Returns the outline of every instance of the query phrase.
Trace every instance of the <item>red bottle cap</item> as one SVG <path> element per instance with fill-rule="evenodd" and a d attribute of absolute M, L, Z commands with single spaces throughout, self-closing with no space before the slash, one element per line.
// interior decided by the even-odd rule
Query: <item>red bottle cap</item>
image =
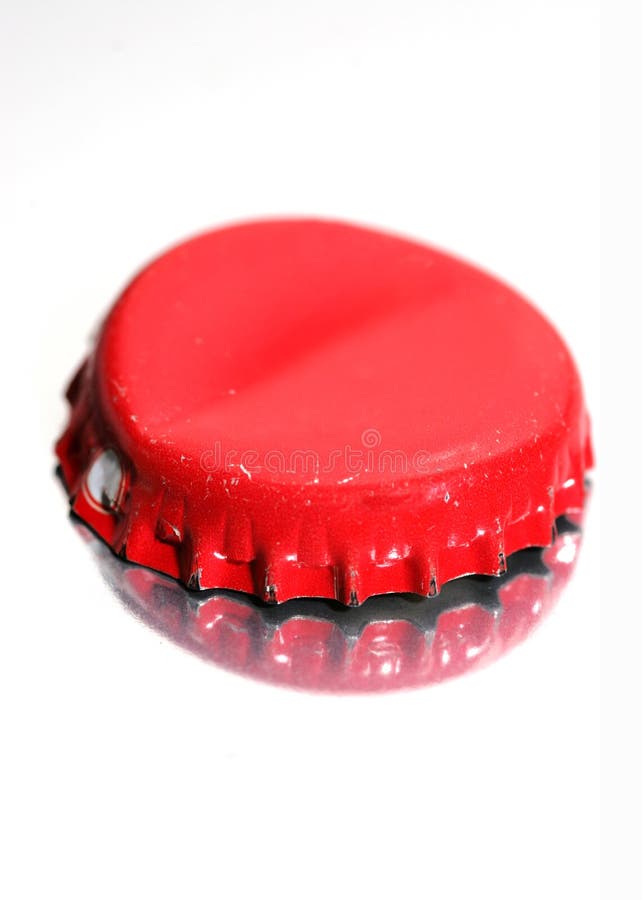
<path fill-rule="evenodd" d="M 583 506 L 585 470 L 592 465 L 588 424 L 579 378 L 568 350 L 551 325 L 526 300 L 487 274 L 431 248 L 382 233 L 336 223 L 302 220 L 250 223 L 205 234 L 164 253 L 131 282 L 105 320 L 94 350 L 70 386 L 71 422 L 56 448 L 74 511 L 123 556 L 181 579 L 190 587 L 247 591 L 279 603 L 295 596 L 329 597 L 357 605 L 373 594 L 395 592 L 436 593 L 443 582 L 468 573 L 498 574 L 510 553 L 528 546 L 550 545 L 555 517 Z"/>

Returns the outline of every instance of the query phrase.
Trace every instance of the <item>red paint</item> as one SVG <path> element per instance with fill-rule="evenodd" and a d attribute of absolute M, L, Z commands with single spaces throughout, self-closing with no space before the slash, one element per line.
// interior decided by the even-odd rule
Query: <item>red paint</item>
<path fill-rule="evenodd" d="M 205 234 L 173 249 L 144 269 L 122 294 L 105 321 L 95 349 L 70 388 L 71 423 L 56 447 L 75 511 L 120 554 L 198 587 L 246 590 L 280 602 L 294 596 L 327 596 L 358 604 L 374 593 L 410 591 L 429 594 L 449 579 L 468 573 L 499 573 L 508 554 L 529 545 L 549 545 L 555 516 L 583 507 L 585 470 L 591 465 L 588 425 L 578 374 L 567 348 L 549 323 L 517 293 L 479 270 L 429 247 L 365 229 L 319 221 L 276 221 L 243 225 Z M 104 499 L 92 497 L 86 476 L 94 460 L 105 448 L 116 451 L 123 470 L 123 482 Z"/>

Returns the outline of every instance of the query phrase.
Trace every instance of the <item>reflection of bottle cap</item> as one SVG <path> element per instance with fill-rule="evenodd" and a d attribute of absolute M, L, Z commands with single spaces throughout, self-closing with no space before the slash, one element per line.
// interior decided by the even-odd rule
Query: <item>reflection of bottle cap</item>
<path fill-rule="evenodd" d="M 244 594 L 222 591 L 190 592 L 164 575 L 120 561 L 79 523 L 77 532 L 88 542 L 110 587 L 137 617 L 183 647 L 224 668 L 265 681 L 307 689 L 337 692 L 380 691 L 430 684 L 467 673 L 489 664 L 526 638 L 550 612 L 573 569 L 581 537 L 579 526 L 561 516 L 556 522 L 557 538 L 549 548 L 527 548 L 508 557 L 508 571 L 497 578 L 464 577 L 445 584 L 439 597 L 427 601 L 414 595 L 380 595 L 359 608 L 349 609 L 317 599 L 294 600 L 283 604 L 257 604 Z"/>
<path fill-rule="evenodd" d="M 134 279 L 108 315 L 93 352 L 70 386 L 71 422 L 56 448 L 75 512 L 124 557 L 178 577 L 192 587 L 250 591 L 278 603 L 294 596 L 325 596 L 356 605 L 372 594 L 391 592 L 435 593 L 443 582 L 466 573 L 500 573 L 509 554 L 526 546 L 550 544 L 554 517 L 583 506 L 585 469 L 592 465 L 588 426 L 578 375 L 568 351 L 549 323 L 514 291 L 480 271 L 435 250 L 388 235 L 334 223 L 310 221 L 274 221 L 232 227 L 195 238 L 161 256 Z"/>

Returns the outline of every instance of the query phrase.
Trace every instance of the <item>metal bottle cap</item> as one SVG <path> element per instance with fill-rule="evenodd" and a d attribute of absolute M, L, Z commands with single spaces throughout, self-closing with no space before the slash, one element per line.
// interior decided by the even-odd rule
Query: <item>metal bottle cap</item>
<path fill-rule="evenodd" d="M 496 574 L 504 571 L 508 555 L 525 547 L 550 545 L 555 518 L 583 506 L 585 473 L 592 463 L 588 421 L 577 371 L 567 347 L 547 320 L 515 291 L 481 271 L 430 247 L 372 230 L 327 221 L 275 220 L 234 226 L 195 237 L 157 258 L 130 283 L 107 316 L 92 352 L 70 386 L 71 419 L 56 448 L 74 511 L 124 557 L 174 576 L 192 588 L 248 591 L 275 603 L 299 596 L 334 598 L 354 606 L 374 594 L 396 592 L 437 593 L 442 583 L 467 573 Z"/>

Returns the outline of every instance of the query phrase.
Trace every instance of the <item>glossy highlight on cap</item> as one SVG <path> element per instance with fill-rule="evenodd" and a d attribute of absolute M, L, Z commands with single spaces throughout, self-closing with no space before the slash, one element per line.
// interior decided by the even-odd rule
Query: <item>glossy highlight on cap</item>
<path fill-rule="evenodd" d="M 161 255 L 133 280 L 108 314 L 94 348 L 68 389 L 72 418 L 56 449 L 73 510 L 121 556 L 178 578 L 190 588 L 244 591 L 278 604 L 294 597 L 324 597 L 359 606 L 369 595 L 408 592 L 434 596 L 445 582 L 468 573 L 501 574 L 509 554 L 529 546 L 550 546 L 556 517 L 583 508 L 585 471 L 592 465 L 588 420 L 577 370 L 563 341 L 544 317 L 512 289 L 470 265 L 425 245 L 369 229 L 318 220 L 275 220 L 238 225 L 203 234 Z"/>

